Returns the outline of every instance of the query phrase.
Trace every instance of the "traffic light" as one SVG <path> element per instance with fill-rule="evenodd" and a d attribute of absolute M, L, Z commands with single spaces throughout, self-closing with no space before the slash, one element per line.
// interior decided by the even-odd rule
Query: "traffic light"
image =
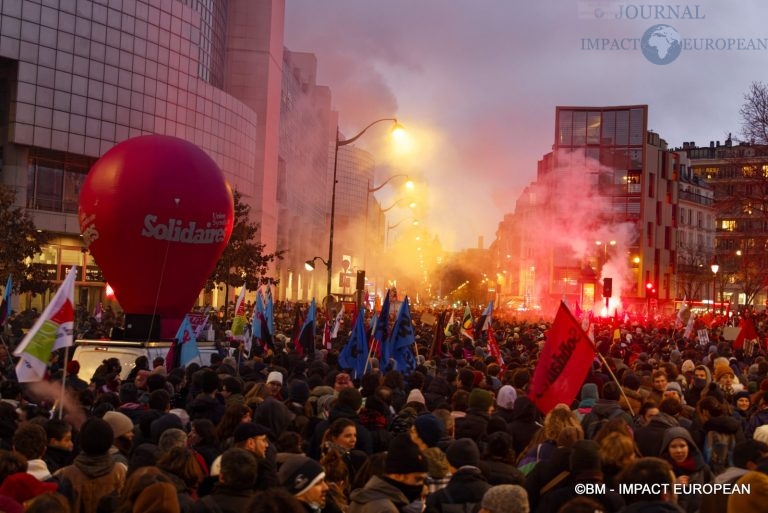
<path fill-rule="evenodd" d="M 603 281 L 603 297 L 606 298 L 611 298 L 612 296 L 612 278 L 604 278 Z"/>

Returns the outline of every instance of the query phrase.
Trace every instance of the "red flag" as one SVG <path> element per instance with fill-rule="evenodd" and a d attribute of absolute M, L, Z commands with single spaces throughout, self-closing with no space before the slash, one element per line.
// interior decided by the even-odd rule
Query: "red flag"
<path fill-rule="evenodd" d="M 506 364 L 500 351 L 493 329 L 490 324 L 488 327 L 488 346 L 490 354 L 497 362 L 500 366 L 502 371 L 506 370 Z"/>
<path fill-rule="evenodd" d="M 540 411 L 546 414 L 559 403 L 571 404 L 580 390 L 595 355 L 594 346 L 584 331 L 562 301 L 551 328 L 547 333 L 547 338 L 536 368 L 528 395 Z"/>
<path fill-rule="evenodd" d="M 292 332 L 291 342 L 292 342 L 296 352 L 301 356 L 305 355 L 304 354 L 303 348 L 300 342 L 300 337 L 304 321 L 301 311 L 300 305 L 298 303 L 295 307 L 295 313 L 294 324 Z"/>
<path fill-rule="evenodd" d="M 330 319 L 326 319 L 323 332 L 323 347 L 328 350 L 332 350 Z"/>
<path fill-rule="evenodd" d="M 743 348 L 745 341 L 750 341 L 758 338 L 754 325 L 751 318 L 747 317 L 741 321 L 741 329 L 737 337 L 733 343 L 733 349 L 739 349 Z"/>
<path fill-rule="evenodd" d="M 432 345 L 429 352 L 428 357 L 430 359 L 443 358 L 442 346 L 445 341 L 445 319 L 447 316 L 447 310 L 438 315 L 438 320 L 435 327 L 435 332 L 433 338 Z"/>

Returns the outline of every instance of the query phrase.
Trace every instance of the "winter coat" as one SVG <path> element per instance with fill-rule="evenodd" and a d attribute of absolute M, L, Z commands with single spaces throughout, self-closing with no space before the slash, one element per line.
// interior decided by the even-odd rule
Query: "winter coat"
<path fill-rule="evenodd" d="M 82 454 L 75 459 L 73 464 L 65 467 L 56 472 L 55 476 L 60 482 L 60 492 L 69 499 L 71 513 L 95 513 L 99 502 L 103 497 L 114 491 L 119 493 L 122 489 L 126 479 L 126 469 L 123 465 L 115 464 L 109 454 L 93 457 Z"/>
<path fill-rule="evenodd" d="M 465 466 L 458 469 L 449 481 L 446 487 L 428 496 L 427 501 L 427 510 L 442 513 L 449 511 L 452 508 L 445 508 L 446 505 L 458 505 L 469 504 L 476 505 L 481 502 L 484 494 L 491 486 L 486 479 L 478 467 Z"/>
<path fill-rule="evenodd" d="M 241 513 L 246 510 L 253 497 L 254 493 L 252 490 L 237 490 L 226 486 L 222 484 L 217 484 L 210 495 L 205 497 L 194 504 L 191 509 L 191 513 Z M 209 505 L 213 502 L 219 508 Z"/>
<path fill-rule="evenodd" d="M 490 417 L 487 412 L 471 409 L 469 409 L 466 416 L 455 420 L 455 439 L 466 438 L 470 438 L 478 442 L 485 440 L 488 422 Z"/>
<path fill-rule="evenodd" d="M 531 400 L 526 396 L 517 396 L 513 410 L 513 417 L 508 425 L 507 432 L 513 436 L 513 444 L 516 454 L 521 455 L 536 433 L 542 426 L 537 422 L 538 418 L 538 414 L 535 406 Z"/>
<path fill-rule="evenodd" d="M 486 478 L 491 485 L 512 484 L 524 485 L 526 478 L 524 474 L 513 464 L 498 459 L 490 458 L 485 458 L 480 463 L 479 467 Z"/>
<path fill-rule="evenodd" d="M 660 413 L 650 419 L 652 420 L 645 426 L 637 429 L 634 433 L 634 437 L 641 454 L 644 456 L 658 456 L 663 448 L 661 443 L 663 435 L 668 428 L 679 426 L 679 422 L 673 417 L 664 413 Z"/>
<path fill-rule="evenodd" d="M 355 490 L 350 494 L 350 501 L 348 513 L 399 513 L 401 508 L 409 504 L 408 500 L 402 492 L 402 491 L 382 478 L 374 475 L 363 487 Z"/>
<path fill-rule="evenodd" d="M 704 457 L 692 438 L 689 432 L 684 428 L 678 427 L 669 428 L 664 434 L 662 441 L 662 449 L 659 456 L 671 464 L 676 477 L 684 476 L 688 476 L 688 484 L 698 484 L 713 483 L 714 477 L 711 471 L 704 461 Z M 689 457 L 693 458 L 696 466 L 693 470 L 680 468 L 669 456 L 668 448 L 671 442 L 678 438 L 682 438 L 688 443 Z M 680 494 L 678 497 L 678 504 L 688 513 L 695 513 L 699 511 L 702 499 L 702 494 Z"/>

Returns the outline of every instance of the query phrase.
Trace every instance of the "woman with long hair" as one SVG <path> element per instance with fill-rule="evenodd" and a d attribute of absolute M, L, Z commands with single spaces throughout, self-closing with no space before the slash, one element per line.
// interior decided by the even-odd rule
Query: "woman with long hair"
<path fill-rule="evenodd" d="M 216 429 L 216 435 L 218 438 L 221 450 L 225 450 L 232 445 L 232 438 L 235 428 L 242 423 L 251 422 L 253 415 L 251 408 L 243 404 L 232 404 L 226 408 L 225 412 Z"/>
<path fill-rule="evenodd" d="M 326 510 L 336 510 L 344 512 L 348 510 L 348 500 L 352 482 L 358 470 L 363 464 L 366 458 L 365 454 L 354 449 L 357 439 L 357 428 L 355 422 L 347 418 L 339 418 L 330 424 L 323 437 L 322 448 L 322 454 L 320 462 L 326 472 L 326 482 L 329 488 Z"/>
<path fill-rule="evenodd" d="M 210 419 L 200 418 L 191 422 L 191 427 L 188 436 L 188 446 L 194 450 L 202 456 L 209 470 L 213 462 L 221 453 L 219 446 L 219 439 L 217 435 L 216 428 Z"/>

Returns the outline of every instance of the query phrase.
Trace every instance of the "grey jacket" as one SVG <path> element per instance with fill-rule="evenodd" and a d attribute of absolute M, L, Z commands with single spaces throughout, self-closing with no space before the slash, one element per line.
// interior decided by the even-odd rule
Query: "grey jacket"
<path fill-rule="evenodd" d="M 405 496 L 399 489 L 377 476 L 373 476 L 366 484 L 363 488 L 353 491 L 350 496 L 349 513 L 399 513 L 400 508 L 410 503 Z"/>

